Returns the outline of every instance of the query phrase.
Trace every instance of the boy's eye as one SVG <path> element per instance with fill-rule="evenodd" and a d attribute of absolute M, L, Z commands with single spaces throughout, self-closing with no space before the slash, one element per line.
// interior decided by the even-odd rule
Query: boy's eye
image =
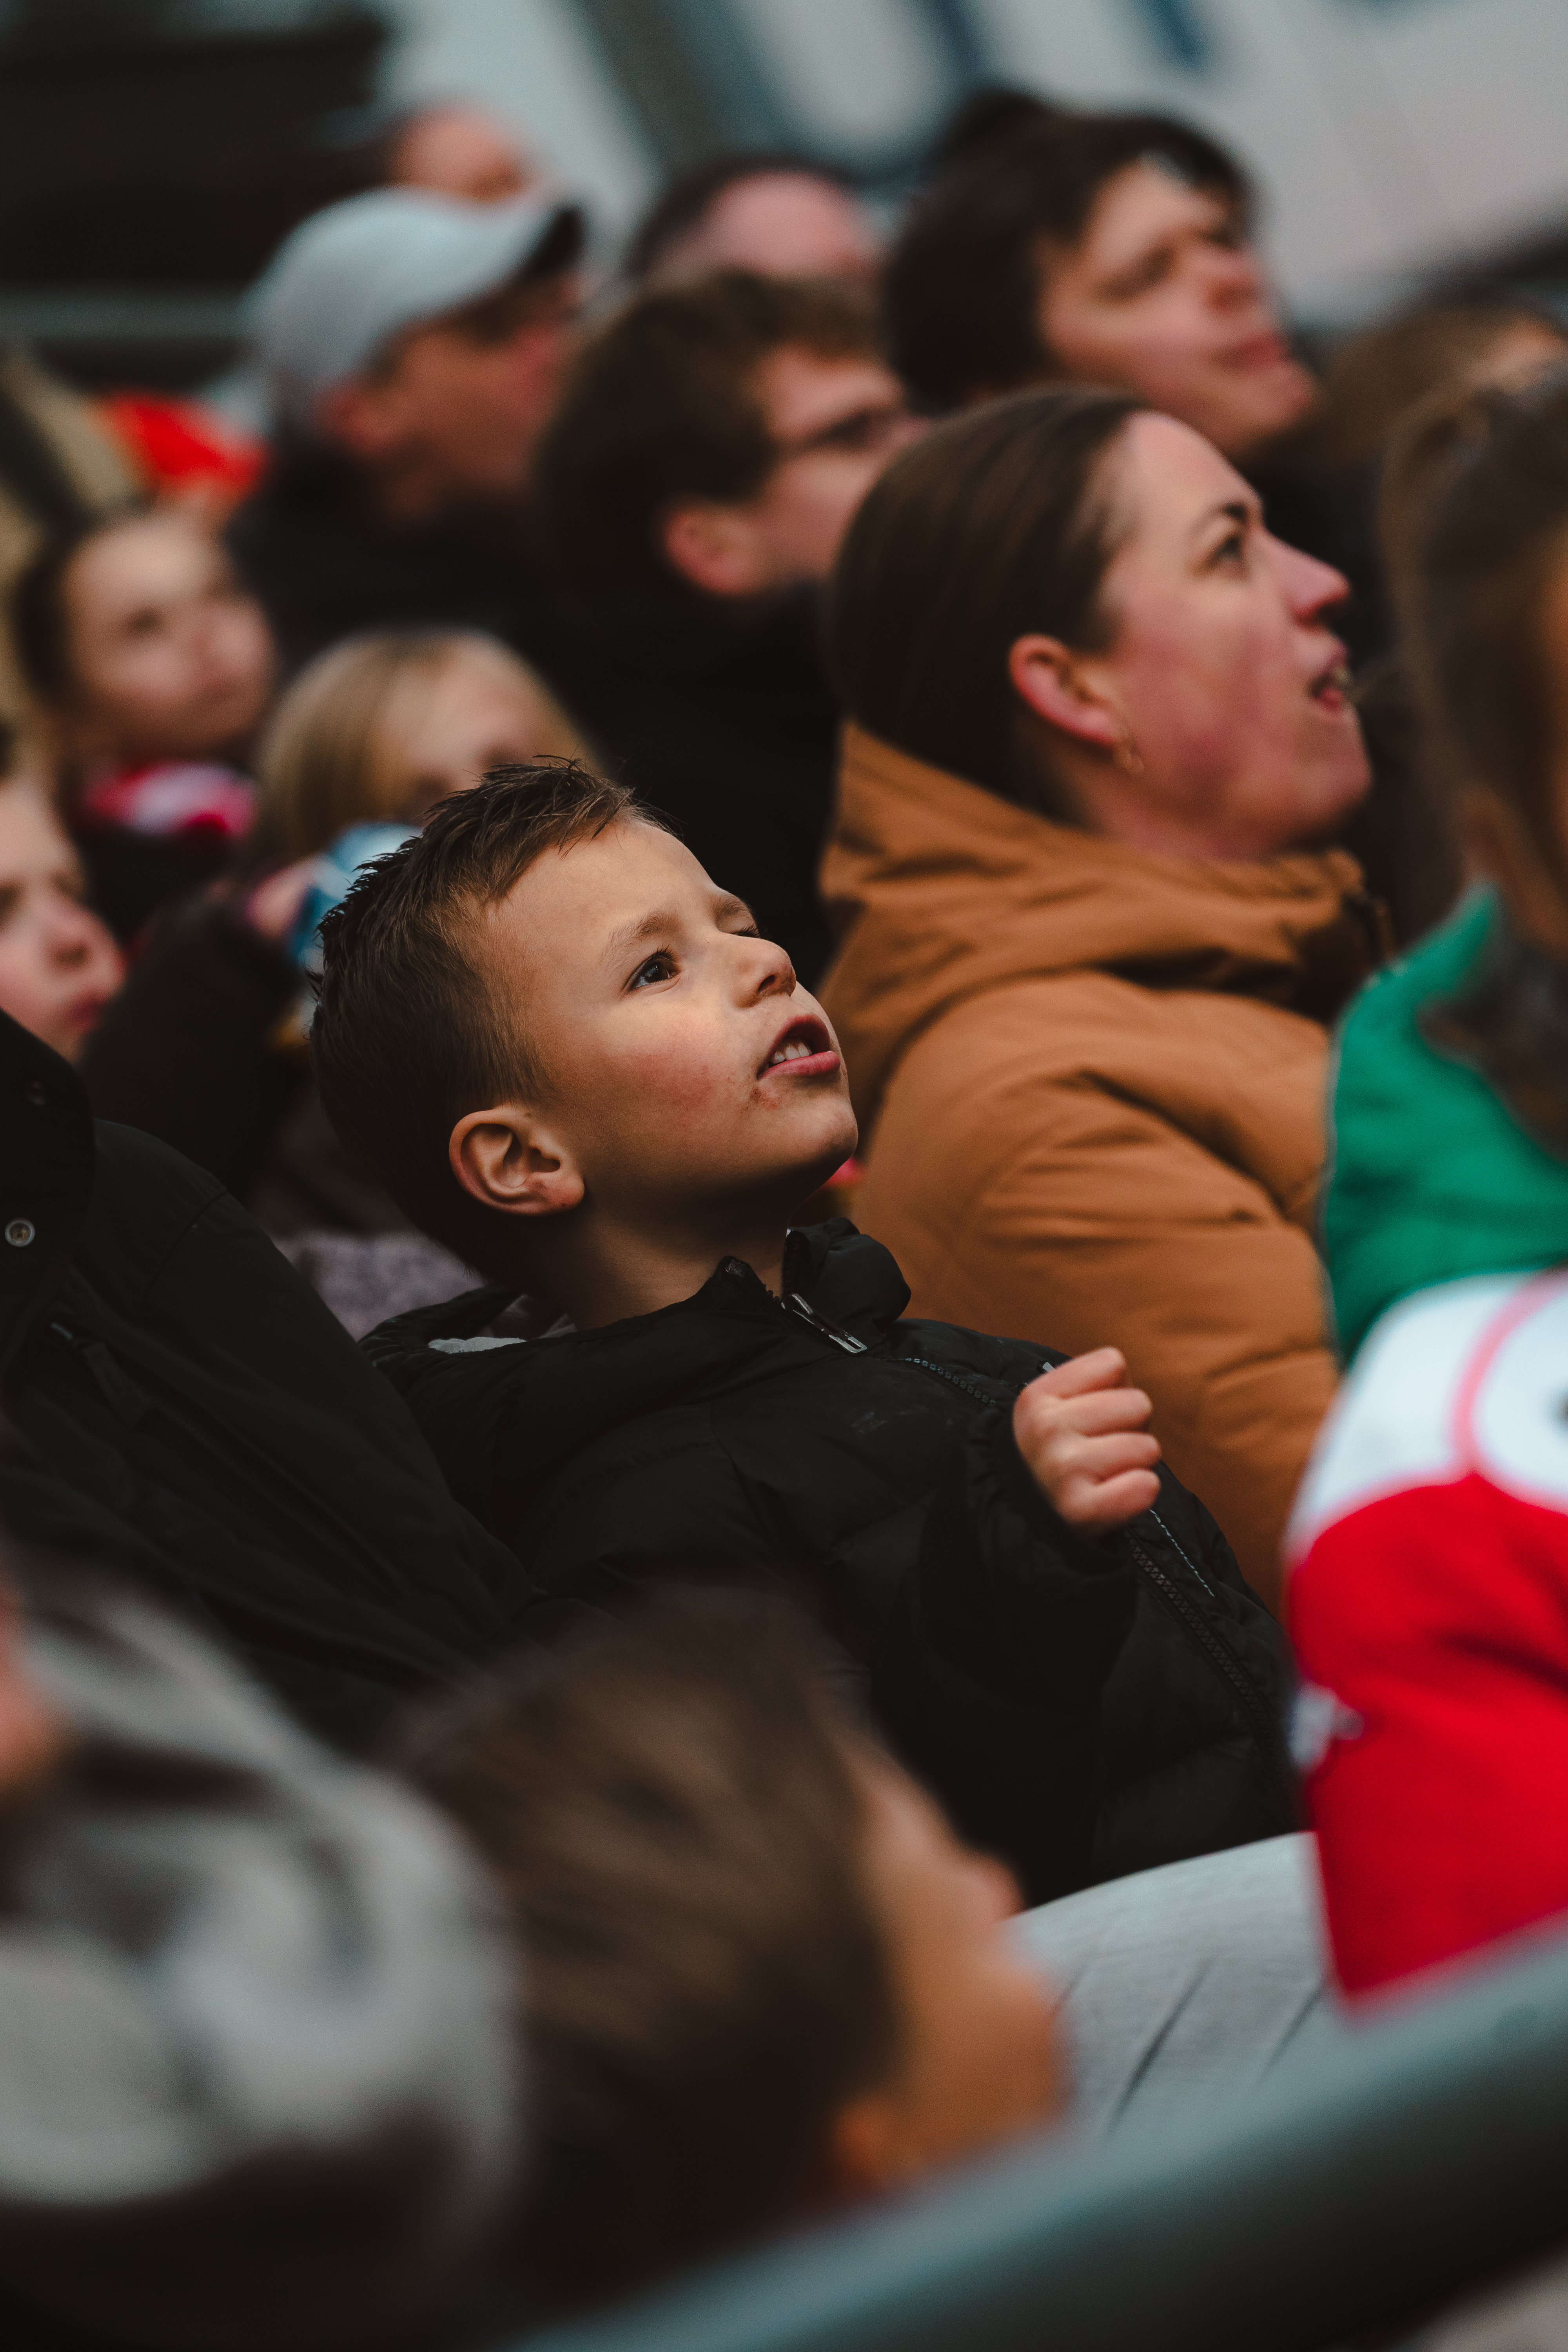
<path fill-rule="evenodd" d="M 644 987 L 670 977 L 674 971 L 674 959 L 666 951 L 661 950 L 646 960 L 631 976 L 627 985 L 632 988 Z"/>
<path fill-rule="evenodd" d="M 1238 527 L 1228 533 L 1215 550 L 1213 561 L 1215 564 L 1237 565 L 1244 562 L 1247 551 L 1246 533 Z"/>

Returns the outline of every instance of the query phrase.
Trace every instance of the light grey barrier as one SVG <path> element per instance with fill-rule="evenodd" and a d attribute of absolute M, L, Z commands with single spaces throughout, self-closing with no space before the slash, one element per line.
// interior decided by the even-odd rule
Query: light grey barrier
<path fill-rule="evenodd" d="M 1442 2305 L 1568 2243 L 1568 1937 L 1554 1932 L 1442 1995 L 1382 2011 L 1342 2046 L 1160 2132 L 1128 2130 L 1089 2150 L 1058 2137 L 1006 2152 L 878 2212 L 725 2265 L 613 2315 L 531 2338 L 527 2352 L 1305 2352 L 1393 2336 Z"/>

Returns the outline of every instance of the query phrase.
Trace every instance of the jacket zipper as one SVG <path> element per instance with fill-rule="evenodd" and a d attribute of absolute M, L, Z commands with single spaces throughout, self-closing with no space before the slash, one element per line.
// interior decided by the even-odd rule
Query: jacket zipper
<path fill-rule="evenodd" d="M 799 1292 L 789 1292 L 783 1296 L 779 1303 L 784 1311 L 848 1354 L 855 1355 L 868 1352 L 868 1344 L 818 1313 Z"/>
<path fill-rule="evenodd" d="M 1283 1730 L 1274 1723 L 1269 1710 L 1237 1662 L 1135 1534 L 1124 1528 L 1127 1542 L 1141 1570 L 1178 1615 L 1237 1697 L 1252 1734 L 1270 1766 L 1293 1811 L 1298 1802 L 1297 1781 L 1288 1764 Z M 1176 1542 L 1160 1521 L 1168 1541 Z"/>

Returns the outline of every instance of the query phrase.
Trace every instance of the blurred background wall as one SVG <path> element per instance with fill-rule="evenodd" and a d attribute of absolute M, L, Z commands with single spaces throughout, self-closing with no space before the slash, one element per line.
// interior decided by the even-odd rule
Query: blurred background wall
<path fill-rule="evenodd" d="M 198 383 L 232 351 L 238 292 L 292 221 L 353 183 L 356 149 L 386 106 L 451 94 L 479 98 L 518 126 L 542 162 L 588 197 L 603 260 L 666 169 L 718 145 L 795 144 L 834 158 L 893 203 L 937 121 L 967 88 L 1005 79 L 1072 101 L 1167 106 L 1214 128 L 1238 148 L 1268 192 L 1267 237 L 1292 309 L 1308 326 L 1333 328 L 1428 274 L 1495 263 L 1549 291 L 1568 278 L 1568 6 L 1563 0 L 0 0 L 0 336 L 29 336 L 79 380 Z"/>

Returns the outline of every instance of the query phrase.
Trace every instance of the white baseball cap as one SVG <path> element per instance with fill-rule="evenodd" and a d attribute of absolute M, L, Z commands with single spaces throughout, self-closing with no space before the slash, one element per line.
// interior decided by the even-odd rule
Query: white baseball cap
<path fill-rule="evenodd" d="M 308 424 L 323 392 L 363 370 L 392 337 L 480 299 L 533 264 L 543 273 L 572 267 L 582 254 L 585 225 L 579 206 L 541 191 L 506 203 L 479 204 L 421 189 L 391 186 L 348 198 L 308 218 L 289 236 L 249 296 L 247 320 L 253 350 L 279 413 Z"/>

